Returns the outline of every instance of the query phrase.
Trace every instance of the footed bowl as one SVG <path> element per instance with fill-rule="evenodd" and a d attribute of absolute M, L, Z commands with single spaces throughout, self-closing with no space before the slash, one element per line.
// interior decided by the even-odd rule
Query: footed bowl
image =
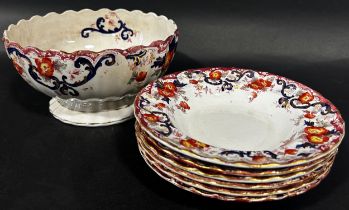
<path fill-rule="evenodd" d="M 61 14 L 49 13 L 44 16 L 35 16 L 27 20 L 21 20 L 15 25 L 11 25 L 4 32 L 3 39 L 6 51 L 16 70 L 26 82 L 36 89 L 52 98 L 49 104 L 49 109 L 55 118 L 69 124 L 85 126 L 103 126 L 122 122 L 133 117 L 133 101 L 137 92 L 144 86 L 164 74 L 173 58 L 176 49 L 178 38 L 178 30 L 174 21 L 162 16 L 158 16 L 153 13 L 145 13 L 139 10 L 129 11 L 122 9 L 113 10 L 103 9 L 96 11 L 86 9 L 79 11 L 67 11 Z"/>

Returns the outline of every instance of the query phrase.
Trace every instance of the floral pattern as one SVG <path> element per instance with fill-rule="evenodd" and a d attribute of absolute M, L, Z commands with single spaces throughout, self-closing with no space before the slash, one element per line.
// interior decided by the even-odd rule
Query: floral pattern
<path fill-rule="evenodd" d="M 24 70 L 23 69 L 21 66 L 14 61 L 13 60 L 13 64 L 17 72 L 21 75 L 22 75 Z"/>
<path fill-rule="evenodd" d="M 135 34 L 133 30 L 127 27 L 125 22 L 120 19 L 116 13 L 117 12 L 111 11 L 103 17 L 99 17 L 96 21 L 96 23 L 91 25 L 91 27 L 85 28 L 81 31 L 81 36 L 84 38 L 88 38 L 91 32 L 98 32 L 104 34 L 114 34 L 116 40 L 122 39 L 131 42 L 130 37 L 131 37 Z"/>
<path fill-rule="evenodd" d="M 157 90 L 158 88 L 158 93 L 163 96 L 168 98 L 170 97 L 174 97 L 177 91 L 177 87 L 173 84 L 175 83 L 168 82 L 166 82 L 162 84 L 160 82 L 159 84 Z"/>
<path fill-rule="evenodd" d="M 147 121 L 153 123 L 158 122 L 160 119 L 160 117 L 154 114 L 145 114 L 144 116 Z"/>
<path fill-rule="evenodd" d="M 216 70 L 217 71 L 213 71 L 209 73 L 209 78 L 212 80 L 220 80 L 222 75 L 222 73 L 221 72 Z"/>
<path fill-rule="evenodd" d="M 190 107 L 187 102 L 183 101 L 182 100 L 179 104 L 180 109 L 187 110 L 191 109 L 190 108 Z"/>
<path fill-rule="evenodd" d="M 316 144 L 322 144 L 328 141 L 329 139 L 330 138 L 326 135 L 330 133 L 330 131 L 323 127 L 307 126 L 304 130 L 307 135 L 308 136 L 306 136 L 309 142 Z"/>
<path fill-rule="evenodd" d="M 163 57 L 171 51 L 173 55 L 178 38 L 178 31 L 173 35 L 169 36 L 166 40 L 155 41 L 148 46 L 138 46 L 129 48 L 124 50 L 118 49 L 112 49 L 99 52 L 95 52 L 83 50 L 70 53 L 54 50 L 49 50 L 43 51 L 34 47 L 21 47 L 20 45 L 5 38 L 4 41 L 8 56 L 12 59 L 13 64 L 18 73 L 29 83 L 51 97 L 58 96 L 61 98 L 68 98 L 75 97 L 82 99 L 93 97 L 100 97 L 91 95 L 90 90 L 99 91 L 89 82 L 95 79 L 96 74 L 106 75 L 111 71 L 118 71 L 121 65 L 128 67 L 129 71 L 124 75 L 130 75 L 127 83 L 118 85 L 129 85 L 129 89 L 133 91 L 138 90 L 146 84 L 160 76 L 159 72 L 164 73 L 167 67 L 163 65 L 158 65 L 157 57 Z M 110 97 L 116 96 L 111 89 Z M 102 80 L 102 75 L 97 78 Z"/>
<path fill-rule="evenodd" d="M 180 140 L 180 144 L 187 148 L 197 148 L 204 149 L 208 147 L 208 145 L 203 143 L 199 141 L 197 141 L 193 139 L 182 139 L 184 140 Z"/>
<path fill-rule="evenodd" d="M 167 106 L 163 103 L 158 103 L 154 105 L 155 107 L 161 110 Z"/>
<path fill-rule="evenodd" d="M 161 70 L 154 73 L 155 74 L 159 76 L 163 75 L 167 69 L 168 69 L 169 65 L 173 59 L 174 55 L 176 51 L 177 45 L 177 40 L 173 39 L 171 43 L 169 45 L 169 49 L 167 53 L 163 56 L 157 57 L 155 62 L 153 63 L 152 67 L 161 67 Z"/>
<path fill-rule="evenodd" d="M 135 114 L 137 119 L 143 127 L 170 146 L 189 151 L 204 158 L 216 158 L 221 161 L 229 163 L 234 162 L 261 163 L 286 163 L 305 158 L 312 158 L 337 146 L 340 142 L 344 135 L 344 122 L 334 105 L 316 92 L 301 84 L 280 76 L 274 75 L 264 72 L 255 72 L 247 69 L 225 68 L 208 68 L 204 69 L 196 69 L 167 75 L 145 87 L 135 100 Z M 201 97 L 214 94 L 228 94 L 237 91 L 242 91 L 246 95 L 254 98 L 267 92 L 273 93 L 275 108 L 294 113 L 295 130 L 293 135 L 281 143 L 280 147 L 270 151 L 248 151 L 228 150 L 205 144 L 182 133 L 173 123 L 175 110 L 179 110 L 186 113 L 191 111 L 191 97 Z M 153 116 L 148 119 L 148 115 Z"/>
<path fill-rule="evenodd" d="M 314 98 L 314 97 L 311 93 L 307 92 L 305 92 L 301 94 L 298 98 L 299 101 L 303 104 L 307 104 L 313 100 Z"/>
<path fill-rule="evenodd" d="M 255 90 L 262 90 L 271 86 L 272 82 L 267 80 L 261 79 L 257 79 L 259 80 L 256 80 L 252 82 L 249 84 L 247 85 L 251 88 Z"/>
<path fill-rule="evenodd" d="M 54 69 L 54 65 L 53 61 L 49 58 L 47 57 L 43 57 L 45 58 L 36 58 L 35 60 L 36 66 L 36 70 L 41 76 L 48 77 L 52 77 L 53 75 Z"/>
<path fill-rule="evenodd" d="M 177 43 L 177 39 L 175 37 L 168 46 L 168 50 L 165 54 L 156 52 L 156 49 L 141 50 L 136 53 L 125 56 L 131 62 L 130 67 L 132 69 L 133 73 L 129 81 L 128 80 L 128 84 L 135 82 L 139 83 L 145 80 L 148 73 L 143 70 L 146 66 L 148 69 L 151 64 L 150 68 L 154 69 L 153 73 L 149 75 L 151 79 L 152 78 L 157 78 L 164 74 L 168 68 L 170 63 L 172 60 L 176 50 Z"/>
<path fill-rule="evenodd" d="M 138 82 L 140 82 L 144 81 L 147 75 L 147 72 L 145 71 L 140 71 L 139 73 L 138 71 L 136 78 L 134 79 Z"/>
<path fill-rule="evenodd" d="M 306 111 L 304 115 L 305 118 L 312 119 L 316 117 L 316 114 L 315 114 L 311 112 Z"/>

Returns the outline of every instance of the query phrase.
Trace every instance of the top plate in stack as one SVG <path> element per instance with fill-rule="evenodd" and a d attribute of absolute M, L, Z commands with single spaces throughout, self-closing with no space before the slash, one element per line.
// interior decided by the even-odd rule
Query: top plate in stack
<path fill-rule="evenodd" d="M 140 92 L 135 102 L 135 114 L 139 122 L 149 135 L 163 144 L 177 152 L 182 153 L 191 157 L 216 164 L 239 167 L 273 168 L 290 166 L 318 159 L 334 150 L 340 143 L 344 134 L 344 121 L 335 106 L 317 92 L 301 84 L 277 75 L 249 70 L 229 68 L 205 69 L 191 70 L 168 75 L 150 84 Z"/>
<path fill-rule="evenodd" d="M 171 167 L 173 172 L 183 170 L 195 175 L 189 177 L 189 183 L 196 183 L 193 179 L 197 175 L 214 180 L 229 173 L 239 175 L 233 179 L 227 178 L 222 181 L 244 183 L 273 183 L 278 177 L 273 175 L 287 174 L 288 178 L 282 178 L 278 181 L 289 181 L 293 179 L 291 173 L 297 169 L 301 177 L 308 173 L 312 166 L 314 171 L 317 166 L 325 168 L 331 166 L 338 147 L 344 136 L 344 122 L 339 112 L 333 104 L 315 91 L 301 84 L 283 77 L 264 72 L 257 72 L 245 69 L 227 68 L 207 68 L 190 70 L 168 75 L 146 86 L 138 95 L 135 101 L 135 114 L 139 127 L 137 136 L 141 152 L 148 163 L 153 169 L 157 168 L 150 163 Z M 261 176 L 270 176 L 267 181 L 249 181 Z M 201 173 L 203 169 L 208 169 L 209 173 Z M 326 174 L 326 169 L 316 176 Z M 182 162 L 191 163 L 189 168 Z"/>

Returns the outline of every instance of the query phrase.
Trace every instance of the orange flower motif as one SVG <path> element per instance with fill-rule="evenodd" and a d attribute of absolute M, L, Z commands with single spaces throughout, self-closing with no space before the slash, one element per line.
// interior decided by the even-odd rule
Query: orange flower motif
<path fill-rule="evenodd" d="M 48 77 L 52 77 L 54 72 L 54 63 L 50 58 L 46 57 L 42 58 L 36 58 L 35 61 L 37 68 L 37 72 L 42 76 Z"/>
<path fill-rule="evenodd" d="M 142 71 L 138 73 L 135 79 L 137 82 L 141 82 L 144 81 L 147 75 L 147 72 L 143 71 Z"/>
<path fill-rule="evenodd" d="M 163 103 L 158 103 L 154 105 L 156 107 L 160 109 L 166 108 L 164 107 L 167 106 Z"/>
<path fill-rule="evenodd" d="M 188 81 L 192 84 L 198 84 L 198 81 L 196 80 L 190 80 Z"/>
<path fill-rule="evenodd" d="M 219 80 L 221 78 L 222 74 L 220 71 L 213 71 L 209 73 L 209 78 L 213 80 Z"/>
<path fill-rule="evenodd" d="M 307 135 L 308 136 L 306 136 L 309 142 L 316 144 L 321 144 L 328 141 L 330 137 L 326 136 L 325 135 L 329 133 L 329 130 L 325 129 L 327 128 L 321 127 L 309 126 L 305 128 L 304 131 Z"/>
<path fill-rule="evenodd" d="M 174 83 L 170 82 L 165 82 L 164 85 L 164 89 L 170 91 L 176 92 L 177 90 L 177 88 Z"/>
<path fill-rule="evenodd" d="M 168 97 L 173 97 L 175 94 L 175 92 L 170 91 L 163 89 L 158 89 L 158 93 L 163 96 Z"/>
<path fill-rule="evenodd" d="M 164 70 L 168 68 L 173 58 L 174 54 L 174 53 L 175 52 L 171 51 L 166 54 L 164 63 L 163 68 Z"/>
<path fill-rule="evenodd" d="M 258 80 L 260 84 L 264 87 L 270 87 L 272 83 L 273 82 L 266 80 L 260 79 Z"/>
<path fill-rule="evenodd" d="M 173 84 L 175 83 L 170 82 L 166 82 L 163 84 L 163 88 L 158 88 L 158 93 L 163 96 L 168 97 L 173 97 L 177 91 L 177 87 Z"/>
<path fill-rule="evenodd" d="M 252 160 L 258 162 L 262 162 L 266 160 L 266 157 L 262 155 L 256 155 L 252 157 Z"/>
<path fill-rule="evenodd" d="M 310 112 L 306 112 L 306 114 L 304 114 L 304 117 L 307 118 L 312 119 L 316 117 L 316 115 Z"/>
<path fill-rule="evenodd" d="M 191 148 L 196 148 L 203 149 L 209 147 L 209 145 L 203 143 L 195 140 L 193 139 L 185 139 L 184 141 L 184 139 L 180 141 L 180 144 L 184 146 L 184 147 Z"/>
<path fill-rule="evenodd" d="M 115 21 L 113 19 L 109 19 L 108 22 L 109 25 L 111 26 L 115 26 Z"/>
<path fill-rule="evenodd" d="M 330 139 L 329 138 L 328 136 L 314 135 L 308 135 L 306 136 L 309 142 L 316 144 L 321 144 L 326 142 Z"/>
<path fill-rule="evenodd" d="M 311 135 L 324 135 L 328 134 L 329 131 L 325 128 L 321 127 L 309 126 L 310 127 L 306 127 L 304 130 L 305 133 Z"/>
<path fill-rule="evenodd" d="M 306 92 L 302 94 L 301 94 L 298 99 L 302 104 L 307 104 L 313 100 L 314 98 L 314 97 L 311 93 L 307 92 Z"/>
<path fill-rule="evenodd" d="M 23 71 L 24 71 L 22 67 L 15 62 L 13 60 L 13 64 L 15 68 L 20 75 L 22 75 Z"/>
<path fill-rule="evenodd" d="M 248 86 L 253 89 L 256 90 L 264 89 L 262 88 L 264 87 L 260 85 L 256 82 L 253 82 L 248 85 Z"/>
<path fill-rule="evenodd" d="M 259 79 L 254 81 L 248 85 L 249 87 L 255 90 L 261 90 L 267 87 L 270 87 L 271 85 L 273 83 L 267 80 Z"/>
<path fill-rule="evenodd" d="M 285 149 L 284 153 L 289 155 L 293 155 L 297 153 L 297 150 L 295 149 Z"/>
<path fill-rule="evenodd" d="M 145 119 L 150 122 L 157 122 L 161 119 L 159 117 L 153 114 L 144 114 Z"/>
<path fill-rule="evenodd" d="M 186 110 L 186 109 L 189 110 L 190 108 L 190 107 L 185 101 L 181 101 L 179 105 L 181 107 Z"/>

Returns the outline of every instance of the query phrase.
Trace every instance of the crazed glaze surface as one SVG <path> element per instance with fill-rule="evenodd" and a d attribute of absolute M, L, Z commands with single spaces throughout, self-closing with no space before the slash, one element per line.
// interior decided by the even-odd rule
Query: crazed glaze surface
<path fill-rule="evenodd" d="M 177 27 L 174 22 L 163 16 L 158 16 L 153 13 L 144 13 L 140 11 L 114 10 L 102 9 L 97 11 L 87 10 L 77 11 L 67 11 L 61 14 L 50 13 L 43 17 L 35 16 L 29 20 L 21 20 L 18 24 L 10 26 L 4 33 L 4 41 L 7 52 L 19 74 L 32 86 L 42 92 L 52 97 L 57 96 L 64 99 L 70 98 L 83 99 L 103 99 L 111 97 L 121 97 L 127 94 L 135 94 L 143 86 L 163 74 L 168 67 L 175 53 L 178 37 Z"/>
<path fill-rule="evenodd" d="M 301 84 L 279 76 L 263 72 L 256 72 L 251 70 L 231 68 L 207 68 L 186 71 L 168 75 L 146 86 L 137 97 L 135 103 L 135 114 L 142 127 L 159 141 L 166 145 L 190 156 L 191 154 L 210 162 L 229 165 L 240 162 L 251 164 L 286 164 L 294 161 L 319 157 L 338 147 L 344 135 L 344 122 L 335 106 L 315 91 Z M 195 138 L 201 133 L 211 134 L 212 139 L 199 138 Z M 263 126 L 270 127 L 270 132 L 266 132 Z M 254 141 L 248 140 L 254 137 Z M 189 121 L 192 126 L 191 131 Z M 207 115 L 207 118 L 201 117 Z"/>

